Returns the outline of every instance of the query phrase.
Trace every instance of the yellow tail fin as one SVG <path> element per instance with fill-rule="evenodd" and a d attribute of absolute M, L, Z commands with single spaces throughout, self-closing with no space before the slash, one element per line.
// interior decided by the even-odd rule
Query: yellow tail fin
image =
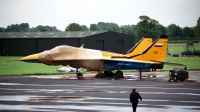
<path fill-rule="evenodd" d="M 149 36 L 145 36 L 147 37 L 143 37 L 133 48 L 128 51 L 126 55 L 129 56 L 131 56 L 142 53 L 144 50 L 152 44 L 152 38 Z"/>
<path fill-rule="evenodd" d="M 105 57 L 110 58 L 125 58 L 138 54 L 142 53 L 144 50 L 152 44 L 152 38 L 149 36 L 145 36 L 147 37 L 144 37 L 131 49 L 125 54 L 121 54 L 115 53 L 110 52 L 102 51 L 102 55 Z"/>
<path fill-rule="evenodd" d="M 165 58 L 167 53 L 167 46 L 168 38 L 167 36 L 163 34 L 162 36 L 161 34 L 161 38 L 160 36 L 156 41 L 155 40 L 153 44 L 152 42 L 152 45 L 147 48 L 144 52 L 138 55 L 132 56 L 131 60 L 132 59 L 142 60 L 149 61 L 164 62 L 165 62 Z"/>

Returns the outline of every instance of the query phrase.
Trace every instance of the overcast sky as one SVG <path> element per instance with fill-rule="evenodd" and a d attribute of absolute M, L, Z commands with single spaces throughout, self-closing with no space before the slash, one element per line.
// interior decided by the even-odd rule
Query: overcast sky
<path fill-rule="evenodd" d="M 200 16 L 200 0 L 0 0 L 0 26 L 5 28 L 9 25 L 14 24 L 29 23 L 30 27 L 35 27 L 39 25 L 55 26 L 59 29 L 63 31 L 69 24 L 74 22 L 83 25 L 90 26 L 90 24 L 96 24 L 99 22 L 111 22 L 116 23 L 119 25 L 130 25 L 134 24 L 135 25 L 140 21 L 138 16 L 145 15 L 156 20 L 162 25 L 167 26 L 173 23 L 182 27 L 189 26 L 187 27 L 192 27 L 196 25 L 197 21 Z"/>

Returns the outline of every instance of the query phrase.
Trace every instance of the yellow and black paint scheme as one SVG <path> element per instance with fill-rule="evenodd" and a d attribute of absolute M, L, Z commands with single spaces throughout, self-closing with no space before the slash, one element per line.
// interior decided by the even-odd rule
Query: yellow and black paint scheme
<path fill-rule="evenodd" d="M 142 52 L 152 44 L 152 40 L 151 36 L 146 36 L 140 40 L 133 48 L 128 51 L 126 55 L 129 56 L 131 56 L 142 53 Z"/>
<path fill-rule="evenodd" d="M 118 68 L 123 69 L 149 69 L 151 68 L 162 69 L 165 62 L 166 52 L 167 54 L 167 47 L 168 37 L 165 35 L 163 35 L 160 37 L 155 41 L 147 48 L 143 52 L 139 54 L 132 55 L 126 56 L 128 55 L 117 56 L 113 56 L 109 59 L 108 60 L 104 60 L 105 69 L 107 69 L 109 67 L 113 69 L 114 70 Z M 116 62 L 113 62 L 114 61 Z"/>
<path fill-rule="evenodd" d="M 103 57 L 107 58 L 122 57 L 128 57 L 138 54 L 142 53 L 142 52 L 152 44 L 152 38 L 150 36 L 146 36 L 144 37 L 134 46 L 125 54 L 114 53 L 112 52 L 102 51 L 102 53 Z"/>

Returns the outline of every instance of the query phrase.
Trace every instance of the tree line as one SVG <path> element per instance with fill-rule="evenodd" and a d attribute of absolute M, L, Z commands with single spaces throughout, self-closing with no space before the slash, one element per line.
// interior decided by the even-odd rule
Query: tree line
<path fill-rule="evenodd" d="M 110 31 L 122 33 L 134 36 L 136 37 L 136 41 L 140 40 L 143 37 L 147 35 L 152 36 L 154 40 L 155 39 L 157 38 L 162 34 L 167 34 L 169 38 L 169 40 L 192 40 L 199 39 L 200 37 L 200 17 L 198 18 L 196 26 L 192 27 L 185 27 L 181 28 L 181 27 L 175 24 L 171 24 L 166 27 L 161 24 L 156 20 L 144 15 L 139 17 L 140 21 L 135 25 L 123 25 L 119 26 L 118 24 L 114 23 L 110 22 L 112 23 L 99 22 L 96 24 L 90 24 L 89 28 L 85 25 L 81 25 L 77 23 L 72 23 L 67 26 L 66 25 L 65 31 Z M 30 28 L 28 23 L 23 23 L 19 24 L 13 24 L 6 27 L 8 28 L 4 28 L 0 27 L 0 32 L 37 32 L 56 31 L 61 31 L 54 26 L 45 26 L 39 25 L 35 27 Z"/>
<path fill-rule="evenodd" d="M 45 26 L 39 25 L 35 27 L 30 28 L 28 23 L 22 23 L 20 24 L 16 24 L 8 25 L 7 28 L 0 27 L 0 32 L 39 32 L 54 31 L 61 31 L 59 30 L 54 26 Z"/>

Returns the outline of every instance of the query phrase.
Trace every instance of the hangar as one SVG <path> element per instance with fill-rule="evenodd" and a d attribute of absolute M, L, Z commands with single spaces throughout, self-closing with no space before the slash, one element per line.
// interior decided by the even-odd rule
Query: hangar
<path fill-rule="evenodd" d="M 133 36 L 116 32 L 108 31 L 69 31 L 65 32 L 0 32 L 0 56 L 23 56 L 40 52 L 51 49 L 59 45 L 68 45 L 72 46 L 79 47 L 83 44 L 84 44 L 84 48 L 94 49 L 113 52 L 120 53 L 125 53 L 135 45 L 135 39 Z"/>

